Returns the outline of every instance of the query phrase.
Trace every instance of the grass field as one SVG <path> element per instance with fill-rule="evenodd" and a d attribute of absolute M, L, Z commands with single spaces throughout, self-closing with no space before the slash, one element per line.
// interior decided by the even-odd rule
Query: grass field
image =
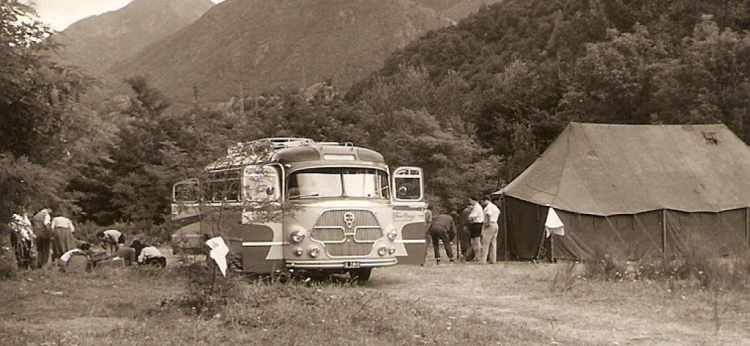
<path fill-rule="evenodd" d="M 210 282 L 199 268 L 173 266 L 164 271 L 133 268 L 105 268 L 81 275 L 67 275 L 53 270 L 25 272 L 12 280 L 0 282 L 0 345 L 374 345 L 378 344 L 423 345 L 750 345 L 750 295 L 745 291 L 714 293 L 697 289 L 689 282 L 638 281 L 634 282 L 606 282 L 577 279 L 560 284 L 559 275 L 566 265 L 537 264 L 510 262 L 496 265 L 448 265 L 420 267 L 397 267 L 374 271 L 372 281 L 362 286 L 352 285 L 340 280 L 320 280 L 286 283 L 223 279 L 217 281 L 212 297 L 202 295 Z"/>

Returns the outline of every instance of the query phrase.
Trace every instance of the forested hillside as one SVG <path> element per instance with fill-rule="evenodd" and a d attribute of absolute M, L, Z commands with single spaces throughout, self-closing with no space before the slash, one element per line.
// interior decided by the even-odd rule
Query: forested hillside
<path fill-rule="evenodd" d="M 426 31 L 448 25 L 450 20 L 438 17 L 433 10 L 418 5 L 409 0 L 365 1 L 338 0 L 280 1 L 250 0 L 227 0 L 214 8 L 210 13 L 168 39 L 157 42 L 134 56 L 114 66 L 108 73 L 115 76 L 129 77 L 135 74 L 149 74 L 155 85 L 177 99 L 190 100 L 198 93 L 198 97 L 215 101 L 243 92 L 252 94 L 281 87 L 305 87 L 322 80 L 331 79 L 340 87 L 346 87 L 380 67 L 389 54 L 416 39 Z"/>
<path fill-rule="evenodd" d="M 404 75 L 415 69 L 425 74 L 427 84 L 439 87 L 446 83 L 465 83 L 466 89 L 455 101 L 464 106 L 459 117 L 470 122 L 479 143 L 503 158 L 501 181 L 509 181 L 529 165 L 570 120 L 617 123 L 725 123 L 746 142 L 750 141 L 748 91 L 750 37 L 745 31 L 750 26 L 748 4 L 741 1 L 699 1 L 683 0 L 661 1 L 587 0 L 508 0 L 486 8 L 455 26 L 432 32 L 391 56 L 380 71 L 354 87 L 347 97 L 353 101 L 362 100 L 380 84 L 400 85 Z"/>
<path fill-rule="evenodd" d="M 117 62 L 131 56 L 147 46 L 172 34 L 196 20 L 214 5 L 210 0 L 136 0 L 122 9 L 82 19 L 55 36 L 57 43 L 61 45 L 53 57 L 58 57 L 60 62 L 77 66 L 92 76 L 97 76 Z"/>
<path fill-rule="evenodd" d="M 297 70 L 288 76 L 308 79 L 309 89 L 281 88 L 259 94 L 246 91 L 243 98 L 216 104 L 197 96 L 188 107 L 173 107 L 154 79 L 136 77 L 128 79 L 136 98 L 115 98 L 88 110 L 75 101 L 86 85 L 70 73 L 53 69 L 43 61 L 33 60 L 42 88 L 18 84 L 18 78 L 3 71 L 2 102 L 17 108 L 16 112 L 2 112 L 3 123 L 26 127 L 23 133 L 6 127 L 2 150 L 5 167 L 35 167 L 56 173 L 19 176 L 3 172 L 2 183 L 15 188 L 20 178 L 29 183 L 54 178 L 47 194 L 71 201 L 79 219 L 105 224 L 123 220 L 151 226 L 166 221 L 172 183 L 199 173 L 206 163 L 224 153 L 228 144 L 270 136 L 299 136 L 321 141 L 353 142 L 382 152 L 391 166 L 402 164 L 418 165 L 426 169 L 428 198 L 437 208 L 458 208 L 468 195 L 494 191 L 524 171 L 570 120 L 618 123 L 725 123 L 747 142 L 750 138 L 748 123 L 750 84 L 750 44 L 748 6 L 745 1 L 705 1 L 677 0 L 660 2 L 612 0 L 508 0 L 486 7 L 456 25 L 433 31 L 390 56 L 383 67 L 342 96 L 338 80 Z M 230 62 L 223 62 L 222 89 L 212 88 L 227 101 L 238 87 Z M 35 43 L 1 46 L 13 59 L 42 49 Z M 195 91 L 184 70 L 173 77 L 187 90 Z M 251 52 L 258 62 L 271 58 L 262 50 Z M 13 198 L 8 211 L 30 201 Z M 36 132 L 56 134 L 34 143 Z M 63 102 L 53 107 L 46 101 L 51 95 Z M 5 43 L 19 38 L 2 36 Z M 15 25 L 5 19 L 2 26 Z M 357 68 L 354 63 L 341 69 Z"/>

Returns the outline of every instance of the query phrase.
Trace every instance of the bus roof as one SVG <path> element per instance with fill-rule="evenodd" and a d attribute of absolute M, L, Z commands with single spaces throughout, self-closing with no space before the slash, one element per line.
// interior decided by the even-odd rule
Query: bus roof
<path fill-rule="evenodd" d="M 285 164 L 321 162 L 328 162 L 334 164 L 359 163 L 373 163 L 377 166 L 384 166 L 385 162 L 382 155 L 373 150 L 355 146 L 351 143 L 325 142 L 315 142 L 309 139 L 301 138 L 268 138 L 246 143 L 241 143 L 228 149 L 228 156 L 219 159 L 206 167 L 207 170 L 216 170 L 227 169 L 261 163 L 278 163 Z M 268 155 L 248 154 L 244 148 L 270 144 L 273 153 L 264 153 Z"/>

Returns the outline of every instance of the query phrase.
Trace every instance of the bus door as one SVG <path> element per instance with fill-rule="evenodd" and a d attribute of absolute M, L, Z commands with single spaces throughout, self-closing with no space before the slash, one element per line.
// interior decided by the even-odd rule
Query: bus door
<path fill-rule="evenodd" d="M 201 254 L 204 248 L 203 237 L 201 232 L 200 185 L 198 179 L 190 179 L 176 183 L 173 187 L 173 203 L 171 207 L 172 221 L 176 227 L 171 236 L 171 243 L 174 254 Z"/>
<path fill-rule="evenodd" d="M 393 189 L 392 198 L 394 227 L 399 231 L 396 243 L 401 243 L 404 247 L 398 246 L 396 253 L 398 264 L 407 264 L 418 265 L 424 263 L 427 246 L 425 239 L 426 235 L 424 192 L 422 168 L 414 167 L 399 167 L 393 171 L 391 185 Z"/>
<path fill-rule="evenodd" d="M 281 203 L 283 194 L 281 180 L 284 175 L 284 171 L 282 165 L 253 165 L 245 168 L 243 175 L 243 209 L 241 223 L 242 225 L 230 240 L 239 243 L 243 267 L 243 271 L 257 273 L 269 273 L 283 269 L 283 243 L 282 212 Z"/>

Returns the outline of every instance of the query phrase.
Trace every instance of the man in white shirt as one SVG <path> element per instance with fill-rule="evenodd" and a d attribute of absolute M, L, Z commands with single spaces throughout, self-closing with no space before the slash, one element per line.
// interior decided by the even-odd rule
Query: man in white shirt
<path fill-rule="evenodd" d="M 134 240 L 130 247 L 135 249 L 135 256 L 139 265 L 152 265 L 157 266 L 163 268 L 166 266 L 166 258 L 162 254 L 156 247 L 143 244 L 138 240 Z"/>
<path fill-rule="evenodd" d="M 482 231 L 482 246 L 480 256 L 481 263 L 487 263 L 489 256 L 489 263 L 493 264 L 496 263 L 498 227 L 498 221 L 500 214 L 499 208 L 491 201 L 489 196 L 484 196 L 482 200 L 484 219 Z"/>
<path fill-rule="evenodd" d="M 124 246 L 125 242 L 125 236 L 120 231 L 113 229 L 97 232 L 96 236 L 108 250 L 110 257 L 114 257 L 114 255 L 120 248 Z"/>
<path fill-rule="evenodd" d="M 484 211 L 476 198 L 470 197 L 469 200 L 469 204 L 471 211 L 469 214 L 469 227 L 471 234 L 471 253 L 473 253 L 473 261 L 480 261 L 481 247 L 482 227 L 484 220 Z"/>

